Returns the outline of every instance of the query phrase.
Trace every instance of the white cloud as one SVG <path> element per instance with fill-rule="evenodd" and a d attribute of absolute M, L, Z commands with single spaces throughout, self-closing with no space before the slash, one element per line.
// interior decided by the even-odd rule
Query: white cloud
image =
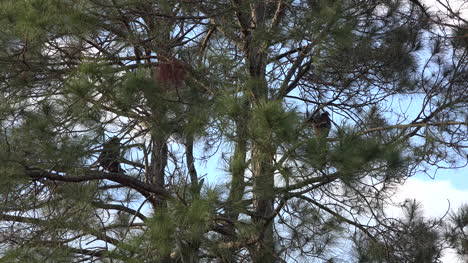
<path fill-rule="evenodd" d="M 415 178 L 410 178 L 398 191 L 393 200 L 400 203 L 407 199 L 415 199 L 423 204 L 425 213 L 426 216 L 433 217 L 439 217 L 444 215 L 450 207 L 457 209 L 462 203 L 468 203 L 468 190 L 462 190 L 456 189 L 450 181 L 434 180 L 429 181 Z"/>

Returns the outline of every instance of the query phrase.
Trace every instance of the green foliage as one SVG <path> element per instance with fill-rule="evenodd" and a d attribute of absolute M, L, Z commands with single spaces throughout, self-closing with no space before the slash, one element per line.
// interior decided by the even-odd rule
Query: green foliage
<path fill-rule="evenodd" d="M 189 106 L 185 110 L 183 114 L 186 124 L 183 128 L 183 133 L 188 136 L 192 136 L 199 137 L 203 136 L 208 135 L 209 131 L 207 129 L 212 122 L 212 118 L 213 109 L 211 106 L 212 102 L 205 98 L 201 96 L 195 95 L 199 92 L 195 92 L 187 99 Z"/>
<path fill-rule="evenodd" d="M 316 24 L 323 23 L 321 24 L 332 21 L 336 21 L 344 12 L 343 7 L 344 1 L 338 0 L 310 0 L 309 2 L 311 19 L 312 17 Z"/>
<path fill-rule="evenodd" d="M 160 87 L 156 86 L 151 78 L 151 73 L 146 70 L 138 70 L 135 72 L 130 72 L 126 74 L 121 85 L 115 85 L 114 88 L 115 100 L 116 106 L 124 111 L 127 111 L 143 103 L 143 98 L 147 98 L 147 102 L 150 107 L 151 108 L 157 111 L 155 107 L 162 107 L 163 103 L 161 103 L 162 99 L 162 91 Z"/>
<path fill-rule="evenodd" d="M 398 146 L 385 144 L 377 138 L 367 138 L 363 136 L 351 133 L 347 133 L 343 130 L 338 133 L 337 137 L 338 141 L 331 151 L 331 165 L 337 168 L 344 177 L 350 179 L 354 176 L 358 176 L 360 173 L 372 168 L 384 165 L 384 173 L 379 176 L 388 176 L 389 177 L 398 176 L 405 164 L 405 159 L 402 155 L 402 153 Z"/>
<path fill-rule="evenodd" d="M 191 245 L 201 242 L 204 238 L 205 234 L 210 228 L 211 221 L 214 214 L 211 197 L 217 199 L 217 194 L 209 194 L 207 199 L 196 199 L 188 206 L 175 202 L 169 202 L 168 207 L 162 208 L 152 217 L 148 223 L 148 230 L 141 236 L 136 236 L 120 245 L 117 250 L 111 253 L 112 256 L 128 262 L 142 262 L 138 260 L 160 260 L 168 256 L 172 253 L 179 253 Z"/>
<path fill-rule="evenodd" d="M 9 162 L 11 156 L 8 154 L 9 159 L 5 156 L 0 156 L 0 159 L 4 164 L 0 166 L 0 193 L 8 193 L 12 189 L 14 189 L 22 185 L 28 181 L 28 179 L 20 176 L 18 176 L 24 173 L 24 168 L 20 164 L 16 164 Z"/>
<path fill-rule="evenodd" d="M 329 155 L 329 151 L 327 141 L 326 143 L 326 138 L 320 137 L 314 137 L 308 140 L 307 139 L 304 149 L 304 161 L 310 165 L 315 168 L 323 168 L 327 164 L 327 160 Z"/>
<path fill-rule="evenodd" d="M 71 114 L 75 117 L 84 125 L 91 127 L 97 127 L 105 117 L 105 112 L 102 106 L 109 106 L 108 100 L 115 97 L 113 88 L 106 83 L 115 83 L 117 82 L 114 76 L 112 69 L 99 63 L 83 63 L 68 80 L 66 83 L 66 96 L 63 103 L 69 108 Z M 98 91 L 102 92 L 99 103 L 96 103 L 96 95 Z M 107 80 L 101 76 L 106 76 Z"/>
<path fill-rule="evenodd" d="M 39 245 L 33 248 L 19 248 L 8 251 L 0 260 L 1 263 L 27 262 L 36 263 L 41 263 L 64 262 L 73 262 L 73 256 L 71 252 L 59 246 L 49 246 Z"/>
<path fill-rule="evenodd" d="M 102 1 L 76 0 L 20 0 L 0 2 L 0 127 L 0 209 L 3 262 L 68 262 L 72 261 L 159 262 L 249 261 L 262 262 L 321 259 L 333 261 L 339 238 L 350 239 L 349 233 L 357 231 L 356 244 L 362 262 L 428 262 L 438 257 L 439 234 L 432 227 L 437 223 L 419 216 L 416 204 L 405 207 L 407 214 L 398 221 L 385 216 L 385 203 L 396 186 L 427 162 L 432 165 L 452 161 L 451 154 L 466 158 L 465 94 L 466 81 L 465 26 L 461 20 L 451 25 L 438 23 L 445 17 L 423 11 L 414 1 L 355 1 L 333 0 L 257 1 L 122 0 Z M 125 173 L 108 173 L 97 159 L 103 149 L 103 138 L 118 137 L 127 153 L 120 161 Z M 445 240 L 462 254 L 466 252 L 465 207 L 446 226 Z M 314 135 L 310 122 L 303 119 L 310 107 L 332 113 L 332 132 L 329 137 Z M 152 77 L 159 66 L 173 60 L 180 61 L 186 77 L 180 83 L 159 83 Z M 390 102 L 417 93 L 408 113 Z M 230 176 L 227 180 L 217 168 L 225 165 Z M 432 38 L 434 26 L 442 33 Z M 453 20 L 457 20 L 457 12 L 448 12 Z M 426 52 L 432 57 L 424 61 Z"/>
<path fill-rule="evenodd" d="M 0 16 L 10 21 L 15 25 L 13 30 L 19 33 L 28 39 L 44 39 L 45 35 L 50 32 L 58 32 L 61 34 L 67 34 L 71 33 L 76 34 L 85 33 L 89 33 L 96 30 L 93 25 L 97 22 L 96 18 L 85 13 L 87 6 L 84 1 L 41 0 L 21 0 L 13 2 L 4 0 L 0 5 Z"/>
<path fill-rule="evenodd" d="M 294 110 L 290 111 L 285 109 L 281 102 L 275 101 L 261 102 L 251 111 L 252 117 L 249 125 L 252 137 L 259 145 L 261 145 L 266 152 L 273 153 L 278 145 L 285 143 L 291 143 L 296 137 L 295 127 L 299 124 L 299 118 Z"/>
<path fill-rule="evenodd" d="M 440 237 L 436 229 L 438 222 L 431 220 L 423 219 L 420 205 L 413 200 L 406 200 L 403 209 L 404 215 L 401 219 L 392 221 L 392 226 L 395 230 L 394 234 L 386 236 L 382 235 L 377 235 L 372 239 L 360 233 L 355 236 L 355 243 L 357 247 L 358 256 L 358 262 L 366 263 L 377 262 L 435 262 L 440 256 L 441 247 L 440 244 Z"/>
<path fill-rule="evenodd" d="M 244 156 L 233 156 L 233 157 L 230 161 L 229 166 L 230 172 L 233 174 L 239 174 L 247 168 L 248 168 L 248 165 L 243 157 Z"/>
<path fill-rule="evenodd" d="M 221 121 L 226 122 L 229 120 L 237 120 L 241 116 L 245 115 L 248 110 L 245 105 L 248 105 L 248 96 L 243 96 L 241 95 L 237 96 L 227 92 L 219 95 L 215 102 L 214 109 L 220 116 Z M 223 125 L 229 127 L 227 122 Z"/>
<path fill-rule="evenodd" d="M 9 139 L 12 144 L 16 147 L 7 149 L 10 155 L 9 158 L 13 159 L 17 162 L 27 166 L 36 165 L 37 167 L 63 169 L 68 171 L 72 171 L 76 168 L 82 165 L 83 158 L 87 155 L 85 142 L 82 140 L 87 138 L 75 138 L 64 136 L 60 136 L 53 127 L 60 127 L 59 120 L 55 119 L 57 115 L 51 111 L 59 110 L 46 103 L 42 106 L 42 112 L 25 112 L 24 121 L 21 125 L 11 130 L 12 135 Z"/>
<path fill-rule="evenodd" d="M 450 215 L 450 221 L 446 223 L 444 234 L 449 243 L 450 246 L 455 249 L 457 254 L 464 259 L 468 258 L 468 235 L 467 231 L 468 223 L 468 204 L 463 204 L 458 210 Z"/>

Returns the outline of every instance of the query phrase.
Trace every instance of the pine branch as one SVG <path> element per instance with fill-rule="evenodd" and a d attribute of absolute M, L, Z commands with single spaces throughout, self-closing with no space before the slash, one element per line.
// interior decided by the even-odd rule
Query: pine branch
<path fill-rule="evenodd" d="M 468 125 L 468 122 L 467 122 L 448 121 L 450 122 L 429 123 L 425 122 L 420 122 L 408 124 L 392 125 L 384 127 L 378 127 L 369 129 L 358 133 L 358 135 L 362 135 L 373 132 L 377 131 L 395 129 L 402 129 L 414 127 L 420 127 L 437 126 L 458 125 Z"/>
<path fill-rule="evenodd" d="M 304 180 L 295 184 L 284 187 L 279 187 L 275 188 L 275 192 L 281 192 L 287 194 L 292 194 L 294 195 L 296 193 L 290 193 L 290 191 L 296 190 L 311 185 L 309 184 L 319 183 L 320 186 L 330 183 L 338 179 L 340 175 L 339 173 L 333 173 L 335 174 L 321 176 L 319 177 L 314 177 L 307 179 Z M 318 186 L 314 186 L 315 189 Z"/>
<path fill-rule="evenodd" d="M 278 29 L 278 26 L 281 20 L 284 16 L 285 12 L 284 12 L 286 8 L 285 9 L 286 4 L 284 0 L 278 0 L 274 16 L 273 16 L 270 29 L 270 32 Z"/>
<path fill-rule="evenodd" d="M 116 239 L 102 233 L 103 229 L 99 229 L 97 230 L 89 228 L 87 229 L 82 229 L 78 228 L 76 224 L 61 222 L 61 229 L 66 229 L 78 231 L 82 231 L 87 234 L 94 236 L 99 239 L 106 242 L 117 246 L 120 242 Z M 14 215 L 0 214 L 0 220 L 30 224 L 40 226 L 50 226 L 52 220 L 44 220 L 36 218 L 29 217 L 25 217 Z"/>
<path fill-rule="evenodd" d="M 142 221 L 146 221 L 147 219 L 148 218 L 138 211 L 132 209 L 128 207 L 126 207 L 122 205 L 110 204 L 94 201 L 91 204 L 97 208 L 105 209 L 114 210 L 125 212 L 129 214 L 134 215 L 141 219 Z"/>
<path fill-rule="evenodd" d="M 105 172 L 89 171 L 88 174 L 81 176 L 65 176 L 37 169 L 26 169 L 26 175 L 32 179 L 37 180 L 45 178 L 47 179 L 66 182 L 81 182 L 106 179 L 112 181 L 125 185 L 138 191 L 141 193 L 147 192 L 155 194 L 162 197 L 167 198 L 171 196 L 168 191 L 156 185 L 144 183 L 133 177 L 122 174 Z"/>
<path fill-rule="evenodd" d="M 338 219 L 356 227 L 361 230 L 370 238 L 375 241 L 376 240 L 374 236 L 369 232 L 367 228 L 363 225 L 353 221 L 343 216 L 329 208 L 324 205 L 323 205 L 308 197 L 304 196 L 298 196 L 298 198 L 302 199 L 314 205 L 327 212 Z"/>

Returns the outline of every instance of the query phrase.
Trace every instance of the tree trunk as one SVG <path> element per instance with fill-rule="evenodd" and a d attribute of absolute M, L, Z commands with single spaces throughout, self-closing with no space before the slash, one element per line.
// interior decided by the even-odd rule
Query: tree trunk
<path fill-rule="evenodd" d="M 231 182 L 229 198 L 228 197 L 226 208 L 226 217 L 233 222 L 237 222 L 240 212 L 243 207 L 242 201 L 245 189 L 245 170 L 247 167 L 246 161 L 247 149 L 247 126 L 248 118 L 247 111 L 242 111 L 236 119 L 236 139 L 234 153 L 230 162 L 230 170 L 232 178 Z M 218 255 L 217 262 L 220 263 L 231 263 L 235 262 L 235 256 L 234 258 L 235 249 L 229 249 L 226 251 L 222 251 L 222 255 Z M 234 225 L 227 225 L 226 229 L 230 233 L 223 238 L 225 242 L 234 241 L 235 232 Z M 241 102 L 245 108 L 243 109 L 248 109 L 249 105 L 248 99 Z"/>
<path fill-rule="evenodd" d="M 274 193 L 274 183 L 271 153 L 265 153 L 259 146 L 254 146 L 252 153 L 252 161 L 254 181 L 253 189 L 254 197 L 254 211 L 255 215 L 252 219 L 257 226 L 258 232 L 257 234 L 259 239 L 253 250 L 252 257 L 254 262 L 275 262 L 276 257 L 274 248 L 273 229 L 273 225 L 270 219 L 273 213 Z"/>
<path fill-rule="evenodd" d="M 275 262 L 276 256 L 274 247 L 273 230 L 273 225 L 270 219 L 273 213 L 274 193 L 274 181 L 272 165 L 273 157 L 275 152 L 270 149 L 266 150 L 264 146 L 256 144 L 255 140 L 252 144 L 251 159 L 252 165 L 254 210 L 253 222 L 257 225 L 257 234 L 258 241 L 251 250 L 252 254 L 252 259 L 254 263 L 267 262 Z M 250 76 L 252 80 L 251 91 L 253 97 L 251 100 L 253 108 L 268 99 L 268 88 L 265 75 L 266 67 L 265 40 L 255 38 L 251 35 L 246 38 L 246 55 L 248 66 Z M 264 31 L 266 27 L 265 24 L 265 2 L 253 4 L 252 9 L 252 25 L 258 31 Z"/>
<path fill-rule="evenodd" d="M 147 181 L 164 189 L 165 181 L 165 169 L 167 164 L 168 154 L 168 149 L 165 139 L 155 138 L 153 142 L 153 147 L 152 151 L 150 167 L 149 172 L 147 175 Z M 162 207 L 166 207 L 166 201 L 156 198 L 152 203 L 155 210 Z"/>

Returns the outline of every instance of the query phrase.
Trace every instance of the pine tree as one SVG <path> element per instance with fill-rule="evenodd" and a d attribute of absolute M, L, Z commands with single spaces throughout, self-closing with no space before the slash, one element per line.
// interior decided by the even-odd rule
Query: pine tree
<path fill-rule="evenodd" d="M 455 249 L 456 253 L 464 260 L 468 260 L 468 228 L 467 230 L 468 222 L 468 205 L 464 203 L 456 212 L 451 214 L 450 220 L 446 224 L 445 234 L 449 244 L 451 248 Z"/>
<path fill-rule="evenodd" d="M 414 200 L 406 200 L 402 206 L 403 212 L 403 218 L 390 219 L 385 222 L 392 231 L 391 235 L 383 233 L 375 235 L 371 238 L 361 231 L 358 230 L 355 235 L 355 240 L 357 255 L 357 261 L 362 263 L 379 262 L 410 262 L 427 263 L 438 262 L 443 247 L 440 235 L 440 221 L 427 219 L 424 218 L 421 209 L 421 205 Z"/>
<path fill-rule="evenodd" d="M 411 221 L 405 233 L 388 224 L 383 209 L 395 188 L 417 172 L 443 165 L 457 167 L 466 155 L 467 52 L 462 27 L 454 26 L 416 0 L 263 0 L 150 0 L 18 0 L 0 2 L 0 93 L 0 191 L 1 248 L 4 262 L 67 262 L 72 261 L 129 262 L 282 262 L 294 259 L 334 261 L 342 239 L 352 240 L 349 230 L 358 230 L 377 244 L 401 234 L 408 243 L 381 255 L 389 260 L 412 251 L 410 234 L 417 232 L 431 239 L 437 236 L 427 229 L 426 221 Z M 104 138 L 118 138 L 118 160 L 110 167 L 103 167 L 101 152 L 107 152 Z M 326 136 L 320 136 L 307 119 L 323 112 L 329 113 Z M 390 102 L 412 97 L 412 113 Z M 457 19 L 462 26 L 462 16 L 453 16 L 450 22 Z M 343 254 L 341 260 L 351 260 Z"/>

